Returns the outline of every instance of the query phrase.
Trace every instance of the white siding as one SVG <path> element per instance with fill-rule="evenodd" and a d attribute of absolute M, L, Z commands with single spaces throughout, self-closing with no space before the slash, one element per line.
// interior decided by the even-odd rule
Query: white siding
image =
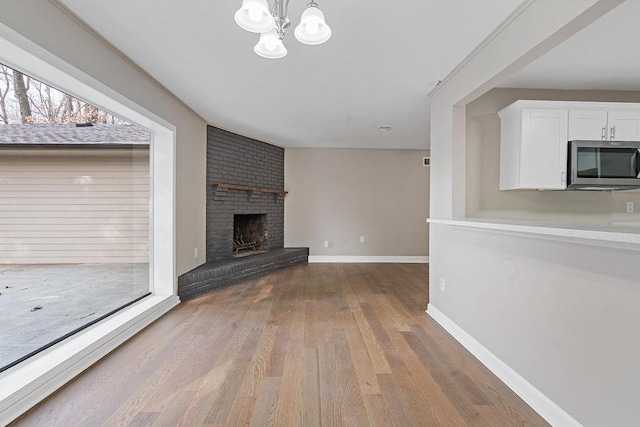
<path fill-rule="evenodd" d="M 113 263 L 148 262 L 149 244 L 149 153 L 147 149 L 60 149 L 0 150 L 0 263 L 10 264 L 57 263 Z"/>

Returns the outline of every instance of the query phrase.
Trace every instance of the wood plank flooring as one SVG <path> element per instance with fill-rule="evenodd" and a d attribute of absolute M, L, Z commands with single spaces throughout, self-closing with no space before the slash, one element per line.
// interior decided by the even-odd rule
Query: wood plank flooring
<path fill-rule="evenodd" d="M 426 315 L 428 264 L 314 264 L 299 266 L 183 303 L 16 421 L 15 426 L 248 426 L 535 426 L 548 424 Z"/>

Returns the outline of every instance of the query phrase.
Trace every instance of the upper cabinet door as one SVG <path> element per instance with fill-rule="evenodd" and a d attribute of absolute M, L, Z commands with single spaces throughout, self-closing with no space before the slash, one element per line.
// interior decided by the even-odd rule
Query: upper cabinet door
<path fill-rule="evenodd" d="M 545 189 L 566 189 L 567 150 L 567 130 L 568 114 L 567 110 L 555 109 L 522 109 L 522 130 L 521 153 L 520 188 Z"/>
<path fill-rule="evenodd" d="M 609 140 L 625 141 L 640 141 L 640 111 L 609 111 L 608 122 Z"/>
<path fill-rule="evenodd" d="M 609 139 L 607 125 L 607 110 L 569 110 L 568 141 L 579 140 L 596 140 Z"/>

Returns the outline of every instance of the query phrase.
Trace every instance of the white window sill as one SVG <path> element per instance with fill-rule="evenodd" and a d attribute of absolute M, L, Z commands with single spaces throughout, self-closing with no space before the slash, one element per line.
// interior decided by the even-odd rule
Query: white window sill
<path fill-rule="evenodd" d="M 136 333 L 173 308 L 180 302 L 177 296 L 161 296 L 151 295 L 135 304 L 31 358 L 0 374 L 0 425 L 5 425 L 20 415 L 120 345 Z"/>

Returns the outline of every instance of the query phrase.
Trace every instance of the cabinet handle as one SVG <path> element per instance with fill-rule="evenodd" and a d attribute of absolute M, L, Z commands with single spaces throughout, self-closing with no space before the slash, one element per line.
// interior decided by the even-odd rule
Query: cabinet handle
<path fill-rule="evenodd" d="M 603 126 L 602 129 L 601 139 L 604 140 L 606 140 L 606 126 Z"/>
<path fill-rule="evenodd" d="M 615 126 L 612 126 L 610 130 L 610 140 L 615 140 Z"/>

